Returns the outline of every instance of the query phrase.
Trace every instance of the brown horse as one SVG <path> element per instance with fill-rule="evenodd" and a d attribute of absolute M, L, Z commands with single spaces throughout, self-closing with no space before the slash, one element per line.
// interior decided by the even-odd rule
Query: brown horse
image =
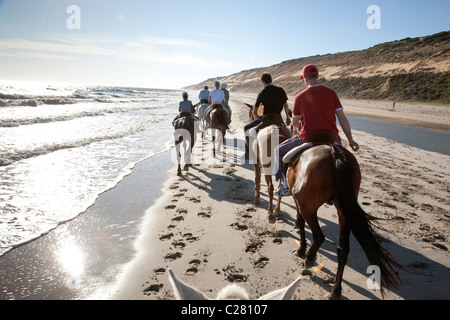
<path fill-rule="evenodd" d="M 305 257 L 305 268 L 311 268 L 315 261 L 317 251 L 325 239 L 318 222 L 317 211 L 323 203 L 334 204 L 337 210 L 339 223 L 339 245 L 337 250 L 338 264 L 334 286 L 329 298 L 338 300 L 341 296 L 343 273 L 346 264 L 349 251 L 349 242 L 350 232 L 352 232 L 364 251 L 371 265 L 379 266 L 381 272 L 380 285 L 382 295 L 384 296 L 384 289 L 398 288 L 399 278 L 394 271 L 394 267 L 402 268 L 379 243 L 371 225 L 373 218 L 363 211 L 357 201 L 361 179 L 361 174 L 358 162 L 350 152 L 342 147 L 329 143 L 315 145 L 303 151 L 297 160 L 290 163 L 287 175 L 289 184 L 297 209 L 297 224 L 300 230 L 301 245 L 297 252 L 300 257 Z M 306 253 L 305 222 L 311 227 L 313 242 L 310 248 Z"/>
<path fill-rule="evenodd" d="M 180 176 L 182 175 L 181 166 L 181 159 L 183 154 L 184 160 L 184 166 L 183 170 L 188 171 L 191 160 L 190 156 L 195 143 L 195 128 L 196 122 L 194 117 L 188 116 L 184 116 L 174 121 L 173 125 L 175 130 L 174 132 L 175 148 L 176 146 L 178 168 L 177 169 L 177 175 Z"/>
<path fill-rule="evenodd" d="M 219 138 L 217 143 L 218 145 L 217 149 L 221 147 L 220 146 L 223 142 L 223 140 L 225 137 L 227 126 L 225 119 L 222 113 L 223 112 L 227 112 L 222 109 L 223 108 L 217 107 L 210 112 L 210 128 L 212 132 L 211 135 L 212 135 L 213 149 L 213 154 L 215 157 L 216 153 L 216 138 Z M 221 136 L 218 136 L 217 132 L 221 132 Z"/>

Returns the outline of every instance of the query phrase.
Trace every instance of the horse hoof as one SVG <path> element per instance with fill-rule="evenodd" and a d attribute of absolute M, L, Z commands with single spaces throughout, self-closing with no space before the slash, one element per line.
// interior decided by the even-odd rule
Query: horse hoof
<path fill-rule="evenodd" d="M 301 258 L 305 258 L 306 250 L 302 248 L 299 248 L 297 251 L 297 256 Z"/>
<path fill-rule="evenodd" d="M 304 269 L 302 272 L 302 276 L 312 276 L 313 274 L 312 270 L 307 268 L 308 269 Z"/>
<path fill-rule="evenodd" d="M 338 296 L 331 293 L 332 294 L 327 294 L 325 297 L 326 300 L 340 300 L 343 298 L 340 296 Z"/>
<path fill-rule="evenodd" d="M 279 209 L 275 209 L 274 213 L 275 217 L 280 217 L 281 213 L 281 210 Z"/>
<path fill-rule="evenodd" d="M 185 171 L 189 171 L 189 165 L 185 165 L 183 169 Z"/>
<path fill-rule="evenodd" d="M 272 223 L 276 222 L 276 219 L 274 215 L 272 214 L 274 213 L 269 213 L 268 215 L 268 219 L 270 223 Z"/>
<path fill-rule="evenodd" d="M 304 263 L 305 268 L 312 268 L 314 266 L 315 262 L 315 260 L 311 261 L 310 260 L 309 262 L 307 258 Z"/>

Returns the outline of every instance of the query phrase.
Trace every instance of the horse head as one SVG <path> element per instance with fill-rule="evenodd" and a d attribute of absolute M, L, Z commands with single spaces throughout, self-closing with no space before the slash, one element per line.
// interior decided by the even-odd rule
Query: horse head
<path fill-rule="evenodd" d="M 176 277 L 172 269 L 169 269 L 169 279 L 172 285 L 175 295 L 178 300 L 212 300 L 196 289 L 186 284 Z M 245 289 L 235 284 L 231 284 L 220 290 L 215 300 L 251 300 Z M 287 287 L 273 291 L 259 298 L 258 300 L 291 300 L 295 293 L 295 291 L 302 278 L 299 277 Z"/>
<path fill-rule="evenodd" d="M 256 118 L 253 111 L 255 107 L 253 107 L 255 106 L 250 104 L 244 103 L 249 109 L 249 119 L 252 121 L 256 119 Z M 257 111 L 258 116 L 261 117 L 264 113 L 264 108 L 263 104 L 260 104 Z"/>

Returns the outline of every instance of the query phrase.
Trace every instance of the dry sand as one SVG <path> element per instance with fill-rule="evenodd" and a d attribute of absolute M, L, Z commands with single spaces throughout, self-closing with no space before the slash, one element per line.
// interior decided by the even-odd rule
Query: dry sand
<path fill-rule="evenodd" d="M 214 298 L 220 289 L 233 282 L 245 288 L 252 299 L 289 284 L 300 275 L 303 269 L 303 260 L 295 255 L 299 233 L 294 226 L 296 211 L 292 197 L 283 198 L 281 219 L 271 224 L 267 218 L 267 198 L 266 185 L 262 184 L 262 199 L 259 205 L 253 205 L 254 172 L 251 165 L 236 163 L 244 152 L 228 146 L 226 150 L 227 161 L 223 163 L 220 157 L 195 165 L 181 177 L 177 177 L 175 167 L 171 172 L 171 177 L 164 186 L 164 194 L 153 207 L 148 209 L 140 238 L 136 244 L 138 255 L 127 267 L 112 298 L 117 299 L 174 299 L 167 271 L 170 267 L 185 282 L 197 288 L 209 297 Z M 403 283 L 399 289 L 391 293 L 384 299 L 450 299 L 449 247 L 450 205 L 449 186 L 450 156 L 425 151 L 362 132 L 353 131 L 354 138 L 362 148 L 355 154 L 362 169 L 362 182 L 359 203 L 370 214 L 384 219 L 379 224 L 385 231 L 379 232 L 389 239 L 382 244 L 407 270 L 398 272 Z M 324 267 L 310 276 L 305 276 L 296 291 L 295 300 L 323 299 L 331 290 L 329 279 L 336 272 L 336 252 L 338 240 L 338 228 L 335 208 L 325 205 L 319 209 L 319 220 L 326 239 L 318 253 L 317 262 Z M 426 111 L 427 116 L 420 119 L 436 125 L 436 129 L 448 128 L 450 117 L 447 108 L 412 104 L 397 104 L 396 111 L 385 111 L 392 105 L 360 101 L 344 101 L 347 112 L 382 117 L 386 112 L 399 123 L 413 119 Z M 352 235 L 350 256 L 344 273 L 343 299 L 381 299 L 381 293 L 367 288 L 369 262 Z M 239 95 L 233 93 L 230 104 L 234 112 L 232 125 L 235 133 L 227 133 L 227 138 L 243 142 L 243 127 L 248 121 L 248 110 L 242 102 L 254 103 L 255 95 Z M 211 148 L 209 142 L 199 140 L 197 144 L 208 156 Z M 312 238 L 307 226 L 308 246 Z"/>

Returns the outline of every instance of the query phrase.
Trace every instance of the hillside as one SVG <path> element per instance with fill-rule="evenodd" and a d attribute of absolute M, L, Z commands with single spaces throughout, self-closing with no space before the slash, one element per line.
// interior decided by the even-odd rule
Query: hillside
<path fill-rule="evenodd" d="M 242 92 L 259 92 L 262 88 L 258 77 L 264 72 L 271 73 L 275 84 L 284 88 L 289 95 L 295 95 L 304 88 L 303 82 L 299 80 L 303 66 L 310 63 L 317 65 L 320 71 L 321 83 L 335 89 L 342 98 L 385 99 L 404 101 L 413 101 L 432 102 L 450 104 L 450 30 L 425 37 L 411 38 L 380 44 L 364 50 L 314 56 L 290 60 L 272 66 L 243 71 L 227 76 L 210 79 L 198 84 L 186 88 L 194 90 L 200 89 L 205 85 L 211 86 L 214 81 L 218 80 L 222 83 L 227 83 L 229 91 Z"/>

